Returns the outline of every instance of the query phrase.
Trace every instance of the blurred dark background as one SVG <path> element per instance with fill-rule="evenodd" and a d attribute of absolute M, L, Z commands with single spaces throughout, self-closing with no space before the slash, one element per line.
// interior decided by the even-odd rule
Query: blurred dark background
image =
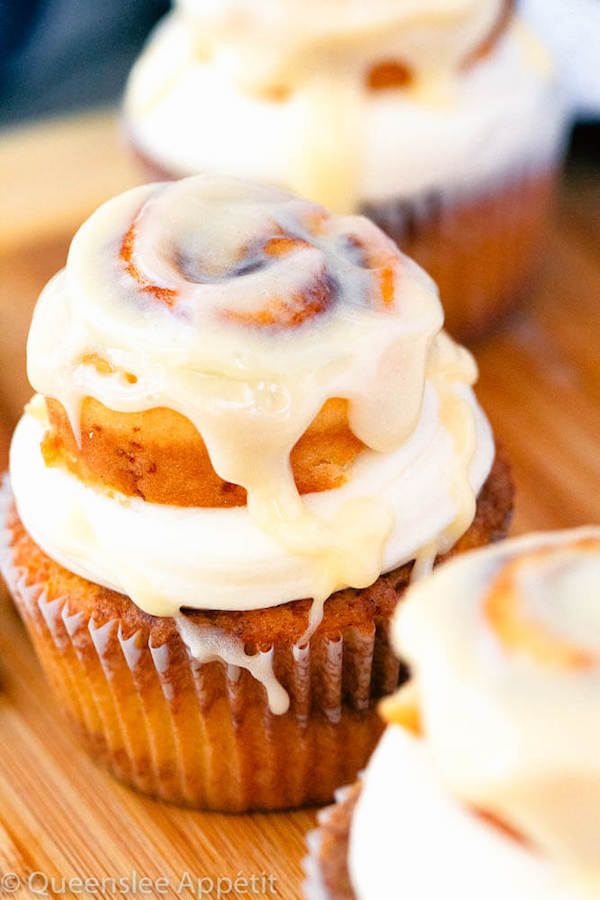
<path fill-rule="evenodd" d="M 150 29 L 169 7 L 169 0 L 0 0 L 0 126 L 43 115 L 79 109 L 117 99 L 122 92 L 126 76 Z"/>
<path fill-rule="evenodd" d="M 117 102 L 122 92 L 128 72 L 151 28 L 170 6 L 169 0 L 0 0 L 0 126 L 10 126 L 41 116 L 79 110 L 96 105 Z M 600 0 L 522 0 L 526 10 L 539 19 L 544 37 L 561 33 L 564 46 L 564 33 L 579 28 L 574 40 L 587 39 L 600 20 Z M 587 108 L 573 132 L 570 158 L 600 161 L 600 121 Z M 571 47 L 561 47 L 558 37 L 558 54 L 571 59 L 576 55 Z M 600 66 L 600 35 L 597 35 L 597 54 L 592 51 L 596 71 Z"/>

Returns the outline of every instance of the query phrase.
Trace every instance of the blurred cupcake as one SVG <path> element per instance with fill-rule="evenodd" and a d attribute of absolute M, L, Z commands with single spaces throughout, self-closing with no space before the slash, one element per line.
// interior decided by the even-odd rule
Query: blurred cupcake
<path fill-rule="evenodd" d="M 38 393 L 16 429 L 12 445 L 4 562 L 6 578 L 60 701 L 92 750 L 119 777 L 144 791 L 172 801 L 219 809 L 275 808 L 324 801 L 363 766 L 381 732 L 374 704 L 404 677 L 388 643 L 388 621 L 416 560 L 419 572 L 430 568 L 437 556 L 488 542 L 504 532 L 512 501 L 507 465 L 496 458 L 490 428 L 470 389 L 477 372 L 470 356 L 441 333 L 442 311 L 433 283 L 366 218 L 330 216 L 322 207 L 246 182 L 201 176 L 179 182 L 142 186 L 107 203 L 78 231 L 65 268 L 47 285 L 36 308 L 28 344 L 29 377 Z"/>
<path fill-rule="evenodd" d="M 326 900 L 366 900 L 407 896 L 415 900 L 445 897 L 467 900 L 597 900 L 600 890 L 600 530 L 592 527 L 565 532 L 533 535 L 464 556 L 440 568 L 430 579 L 411 588 L 394 622 L 395 645 L 414 673 L 412 683 L 382 704 L 389 725 L 360 782 L 342 795 L 337 805 L 322 814 L 321 829 L 312 835 L 305 897 Z"/>
<path fill-rule="evenodd" d="M 538 260 L 564 136 L 565 112 L 557 94 L 552 63 L 542 46 L 514 14 L 512 0 L 379 0 L 364 4 L 343 0 L 228 0 L 218 4 L 204 0 L 181 0 L 158 27 L 131 75 L 124 102 L 124 119 L 132 143 L 151 176 L 178 177 L 199 172 L 231 174 L 285 186 L 338 212 L 364 211 L 431 274 L 440 287 L 449 331 L 460 339 L 478 337 L 526 290 Z"/>

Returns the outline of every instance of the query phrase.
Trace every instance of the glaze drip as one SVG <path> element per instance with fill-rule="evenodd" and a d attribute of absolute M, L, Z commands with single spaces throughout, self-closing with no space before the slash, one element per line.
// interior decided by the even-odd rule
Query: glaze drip
<path fill-rule="evenodd" d="M 265 687 L 270 710 L 275 715 L 285 714 L 289 707 L 289 696 L 276 678 L 273 671 L 273 650 L 262 652 L 258 651 L 254 654 L 247 654 L 240 640 L 226 635 L 218 629 L 194 624 L 183 615 L 178 615 L 176 619 L 178 630 L 192 657 L 200 664 L 215 661 L 222 661 L 227 665 L 248 670 L 253 677 Z"/>

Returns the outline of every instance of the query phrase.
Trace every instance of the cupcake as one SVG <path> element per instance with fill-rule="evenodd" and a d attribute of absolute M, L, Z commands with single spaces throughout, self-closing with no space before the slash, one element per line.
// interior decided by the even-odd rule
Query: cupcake
<path fill-rule="evenodd" d="M 28 343 L 28 372 L 36 393 L 14 434 L 6 494 L 4 574 L 60 703 L 89 747 L 118 777 L 143 791 L 174 802 L 220 810 L 270 809 L 322 802 L 364 765 L 381 731 L 375 704 L 405 676 L 388 643 L 388 623 L 413 569 L 427 572 L 436 558 L 502 536 L 511 507 L 511 481 L 471 387 L 477 373 L 471 356 L 443 333 L 440 301 L 430 279 L 366 218 L 330 216 L 324 208 L 272 189 L 225 178 L 201 176 L 135 189 L 103 205 L 75 235 L 65 269 L 48 283 L 36 307 Z"/>
<path fill-rule="evenodd" d="M 411 588 L 393 623 L 394 643 L 414 674 L 411 683 L 381 705 L 390 723 L 361 780 L 341 796 L 336 806 L 322 814 L 321 829 L 312 835 L 305 897 L 326 900 L 365 900 L 404 896 L 419 900 L 443 897 L 471 900 L 596 900 L 600 894 L 600 732 L 598 721 L 600 667 L 600 527 L 589 527 L 570 531 L 532 535 L 462 556 L 437 570 L 430 578 Z"/>
<path fill-rule="evenodd" d="M 197 173 L 231 174 L 291 188 L 339 213 L 365 212 L 438 282 L 449 332 L 459 339 L 479 337 L 527 289 L 540 255 L 554 182 L 564 137 L 565 113 L 548 54 L 514 13 L 512 0 L 378 0 L 365 4 L 342 0 L 230 0 L 217 4 L 202 0 L 181 0 L 157 28 L 131 74 L 124 101 L 124 126 L 148 174 L 174 178 Z"/>

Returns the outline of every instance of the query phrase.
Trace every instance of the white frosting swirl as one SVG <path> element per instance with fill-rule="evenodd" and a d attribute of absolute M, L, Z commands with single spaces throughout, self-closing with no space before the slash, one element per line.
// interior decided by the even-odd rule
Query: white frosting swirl
<path fill-rule="evenodd" d="M 37 400 L 35 414 L 27 413 L 16 428 L 11 450 L 11 481 L 22 521 L 33 538 L 53 559 L 85 578 L 130 596 L 138 606 L 153 614 L 165 614 L 165 603 L 170 598 L 172 616 L 180 607 L 225 610 L 266 608 L 313 595 L 315 583 L 310 559 L 291 554 L 255 524 L 246 507 L 216 509 L 166 506 L 148 503 L 136 497 L 115 496 L 82 482 L 64 468 L 45 466 L 40 450 L 44 412 Z M 428 387 L 419 424 L 411 438 L 395 452 L 387 454 L 366 453 L 356 462 L 351 479 L 339 488 L 304 497 L 307 505 L 325 520 L 360 497 L 386 497 L 386 505 L 393 510 L 394 525 L 386 541 L 381 571 L 387 571 L 414 559 L 424 547 L 451 526 L 456 516 L 456 501 L 446 474 L 452 466 L 453 448 L 452 437 L 439 420 L 436 394 Z M 477 450 L 470 467 L 470 485 L 476 494 L 487 477 L 494 450 L 490 429 L 470 390 L 464 394 L 476 420 Z"/>
<path fill-rule="evenodd" d="M 424 741 L 415 739 L 400 726 L 389 725 L 363 776 L 362 791 L 353 816 L 350 839 L 349 865 L 352 884 L 357 900 L 376 900 L 409 897 L 413 900 L 429 900 L 446 897 L 469 900 L 596 900 L 597 891 L 576 881 L 555 865 L 475 813 L 445 789 L 429 746 Z"/>

